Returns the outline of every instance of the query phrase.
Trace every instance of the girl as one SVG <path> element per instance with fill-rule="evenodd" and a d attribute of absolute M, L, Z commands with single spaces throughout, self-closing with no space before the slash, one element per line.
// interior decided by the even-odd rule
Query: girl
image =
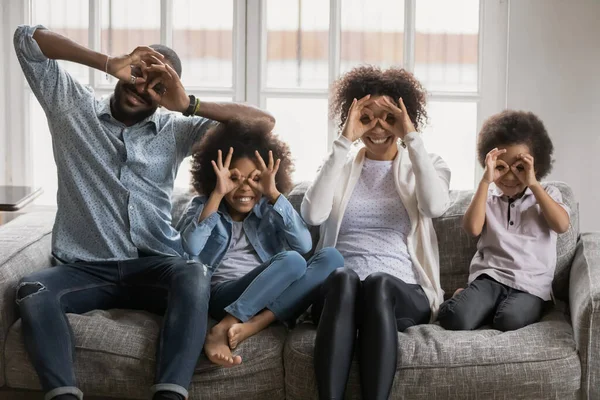
<path fill-rule="evenodd" d="M 287 192 L 292 186 L 290 174 L 293 168 L 288 147 L 270 132 L 231 123 L 218 125 L 204 136 L 193 157 L 192 171 L 194 187 L 201 195 L 193 199 L 179 227 L 184 247 L 191 256 L 213 269 L 209 314 L 220 322 L 210 330 L 204 345 L 206 356 L 214 363 L 227 366 L 239 365 L 242 360 L 231 352 L 240 342 L 260 331 L 276 320 L 284 322 L 296 319 L 311 303 L 311 295 L 324 279 L 336 268 L 343 266 L 343 259 L 334 248 L 322 249 L 307 262 L 301 255 L 310 252 L 312 245 L 310 234 L 304 222 L 280 191 Z"/>
<path fill-rule="evenodd" d="M 439 321 L 444 328 L 455 330 L 472 330 L 489 323 L 496 329 L 503 331 L 515 330 L 539 320 L 544 302 L 551 299 L 551 290 L 556 262 L 556 247 L 557 233 L 567 232 L 570 223 L 568 209 L 562 202 L 561 193 L 553 186 L 542 187 L 538 181 L 551 171 L 553 146 L 542 122 L 532 113 L 507 110 L 488 119 L 479 134 L 478 149 L 480 163 L 486 170 L 463 220 L 464 229 L 473 236 L 481 235 L 478 244 L 478 249 L 471 263 L 468 288 L 457 290 L 452 298 L 443 304 L 440 310 Z"/>
<path fill-rule="evenodd" d="M 398 332 L 417 324 L 428 323 L 442 302 L 443 294 L 440 286 L 437 241 L 431 219 L 444 213 L 449 204 L 450 171 L 442 158 L 427 153 L 417 129 L 426 118 L 424 89 L 412 74 L 402 69 L 381 70 L 367 66 L 353 69 L 334 85 L 332 115 L 340 118 L 341 134 L 302 203 L 302 215 L 309 224 L 320 225 L 321 238 L 317 248 L 333 246 L 344 256 L 346 268 L 335 271 L 321 287 L 320 295 L 313 308 L 314 318 L 318 324 L 314 361 L 320 399 L 343 399 L 358 329 L 358 341 L 362 394 L 364 399 L 388 399 L 396 369 Z M 353 151 L 353 144 L 360 140 L 362 145 L 358 151 Z"/>

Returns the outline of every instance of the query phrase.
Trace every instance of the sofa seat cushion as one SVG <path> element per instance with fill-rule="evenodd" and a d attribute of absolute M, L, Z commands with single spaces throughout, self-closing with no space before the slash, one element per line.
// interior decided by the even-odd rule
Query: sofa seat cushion
<path fill-rule="evenodd" d="M 67 314 L 74 333 L 76 350 L 75 365 L 78 385 L 86 395 L 109 396 L 121 398 L 147 398 L 155 376 L 155 352 L 162 317 L 141 311 L 119 310 L 102 311 L 98 310 L 83 315 Z M 211 364 L 202 354 L 197 365 L 190 389 L 190 399 L 197 398 L 223 399 L 232 398 L 232 394 L 245 399 L 284 399 L 284 377 L 282 356 L 286 333 L 284 326 L 274 326 L 243 342 L 234 353 L 242 357 L 243 365 L 232 368 L 222 368 Z M 6 380 L 9 387 L 20 389 L 41 389 L 37 375 L 25 351 L 22 338 L 21 319 L 10 328 L 6 345 Z"/>
<path fill-rule="evenodd" d="M 431 324 L 412 327 L 399 335 L 397 370 L 394 381 L 391 398 L 398 399 L 477 399 L 498 398 L 498 393 L 504 399 L 543 399 L 554 398 L 567 399 L 576 398 L 580 385 L 580 363 L 574 342 L 572 328 L 561 311 L 552 310 L 540 322 L 516 331 L 502 333 L 491 329 L 483 329 L 475 331 L 446 331 L 438 325 Z M 286 388 L 287 400 L 316 399 L 317 395 L 313 366 L 314 341 L 316 333 L 315 326 L 307 323 L 296 328 L 288 337 L 285 348 Z M 346 399 L 360 399 L 360 390 L 358 366 L 355 356 L 346 393 Z"/>

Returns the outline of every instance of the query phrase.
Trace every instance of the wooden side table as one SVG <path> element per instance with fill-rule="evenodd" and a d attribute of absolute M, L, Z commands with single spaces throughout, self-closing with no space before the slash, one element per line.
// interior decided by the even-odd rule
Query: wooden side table
<path fill-rule="evenodd" d="M 29 186 L 0 186 L 0 225 L 3 224 L 3 212 L 14 212 L 20 210 L 38 197 L 43 193 L 43 189 Z"/>

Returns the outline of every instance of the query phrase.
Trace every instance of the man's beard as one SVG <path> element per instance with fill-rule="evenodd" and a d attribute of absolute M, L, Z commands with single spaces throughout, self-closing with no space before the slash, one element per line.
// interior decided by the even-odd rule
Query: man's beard
<path fill-rule="evenodd" d="M 123 85 L 120 90 L 116 90 L 115 93 L 114 104 L 112 104 L 113 110 L 117 115 L 117 117 L 125 118 L 128 120 L 139 122 L 153 114 L 156 110 L 156 108 L 152 108 L 138 111 L 134 112 L 127 110 L 122 107 L 123 102 L 127 100 L 123 97 L 126 97 L 128 91 L 132 92 L 138 95 L 147 104 L 151 104 L 152 101 L 147 93 L 138 93 L 133 85 Z"/>

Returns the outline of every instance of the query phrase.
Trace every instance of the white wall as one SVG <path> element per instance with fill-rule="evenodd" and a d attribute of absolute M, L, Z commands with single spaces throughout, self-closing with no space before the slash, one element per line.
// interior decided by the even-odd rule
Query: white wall
<path fill-rule="evenodd" d="M 548 179 L 566 181 L 573 189 L 576 197 L 580 203 L 580 228 L 582 232 L 594 230 L 600 231 L 600 0 L 512 0 L 510 4 L 507 102 L 508 108 L 529 110 L 535 113 L 543 120 L 555 146 L 555 162 L 553 171 Z"/>
<path fill-rule="evenodd" d="M 6 156 L 6 149 L 8 145 L 6 137 L 7 125 L 5 122 L 7 118 L 6 113 L 6 97 L 8 96 L 7 89 L 5 86 L 5 65 L 8 58 L 7 50 L 5 47 L 5 40 L 0 40 L 0 53 L 1 57 L 0 62 L 0 185 L 6 184 L 6 167 L 7 163 Z M 6 21 L 7 9 L 5 2 L 0 1 L 0 35 L 5 35 L 6 31 L 5 27 L 10 24 Z"/>

